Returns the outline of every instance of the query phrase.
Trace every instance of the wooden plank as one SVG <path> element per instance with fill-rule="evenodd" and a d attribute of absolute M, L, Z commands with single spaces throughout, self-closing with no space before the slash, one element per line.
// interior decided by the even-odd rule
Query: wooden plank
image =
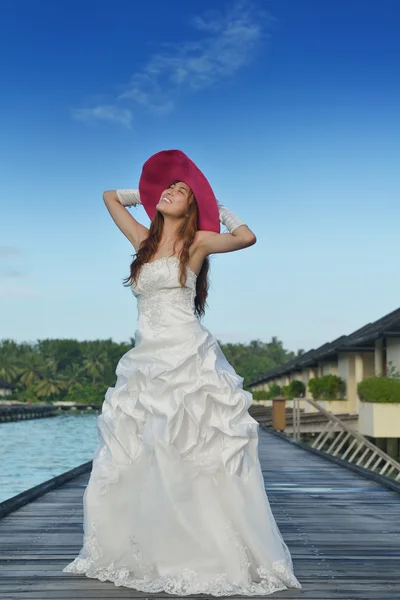
<path fill-rule="evenodd" d="M 303 590 L 288 590 L 273 594 L 274 598 L 299 598 L 313 600 L 382 600 L 400 598 L 400 498 L 399 494 L 321 457 L 308 452 L 265 430 L 260 428 L 259 455 L 270 505 L 283 536 L 291 551 L 296 575 L 303 586 Z M 34 600 L 38 598 L 53 600 L 95 598 L 129 598 L 150 597 L 144 593 L 87 577 L 62 573 L 62 568 L 75 557 L 81 546 L 83 514 L 82 496 L 90 474 L 86 472 L 39 497 L 0 520 L 0 597 L 5 600 Z M 172 598 L 164 593 L 150 595 L 159 598 Z"/>

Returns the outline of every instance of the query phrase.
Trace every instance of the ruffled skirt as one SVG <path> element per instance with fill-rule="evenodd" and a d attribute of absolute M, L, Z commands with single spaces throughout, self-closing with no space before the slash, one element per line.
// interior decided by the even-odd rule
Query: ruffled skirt
<path fill-rule="evenodd" d="M 64 568 L 63 572 L 80 574 L 150 593 L 163 591 L 176 595 L 208 594 L 213 596 L 270 594 L 276 591 L 302 587 L 293 572 L 291 556 L 274 519 L 264 487 L 264 482 L 258 457 L 258 423 L 247 413 L 253 396 L 243 389 L 243 380 L 230 365 L 213 335 L 197 321 L 153 335 L 138 329 L 135 335 L 136 345 L 121 358 L 116 369 L 116 386 L 108 388 L 98 421 L 99 443 L 93 458 L 93 467 L 84 495 L 84 531 L 83 546 L 76 558 Z"/>

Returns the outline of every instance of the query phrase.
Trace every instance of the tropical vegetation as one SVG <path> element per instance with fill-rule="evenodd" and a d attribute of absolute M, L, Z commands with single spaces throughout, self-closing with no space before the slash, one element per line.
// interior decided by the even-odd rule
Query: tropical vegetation
<path fill-rule="evenodd" d="M 345 381 L 337 375 L 333 374 L 330 374 L 319 377 L 311 378 L 308 383 L 309 389 L 312 395 L 315 400 L 337 400 L 344 399 L 345 388 Z"/>
<path fill-rule="evenodd" d="M 365 379 L 357 384 L 357 389 L 360 400 L 364 402 L 381 403 L 400 403 L 400 380 L 397 378 L 385 376 L 374 376 Z"/>
<path fill-rule="evenodd" d="M 6 398 L 29 402 L 71 401 L 83 404 L 99 404 L 103 401 L 106 390 L 116 382 L 115 370 L 120 357 L 135 345 L 135 341 L 132 337 L 129 342 L 117 343 L 111 339 L 87 341 L 80 341 L 73 339 L 45 339 L 32 343 L 25 342 L 19 343 L 9 339 L 0 340 L 0 379 L 12 385 L 14 391 Z M 249 344 L 237 343 L 224 344 L 218 340 L 219 345 L 230 363 L 243 379 L 243 386 L 268 370 L 287 362 L 296 356 L 293 352 L 285 350 L 281 341 L 274 337 L 267 343 L 254 339 Z M 298 354 L 304 352 L 299 349 Z"/>

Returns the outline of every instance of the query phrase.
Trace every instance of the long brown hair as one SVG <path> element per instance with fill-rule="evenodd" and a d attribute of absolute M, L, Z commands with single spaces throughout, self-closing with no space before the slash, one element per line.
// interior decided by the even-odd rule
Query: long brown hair
<path fill-rule="evenodd" d="M 133 281 L 136 282 L 141 268 L 143 264 L 149 262 L 151 258 L 156 252 L 162 235 L 164 223 L 164 215 L 156 209 L 156 213 L 150 224 L 148 237 L 142 242 L 138 251 L 134 256 L 135 257 L 130 266 L 130 275 L 122 281 L 125 287 L 132 286 Z M 179 257 L 180 262 L 179 277 L 179 282 L 182 288 L 186 283 L 186 268 L 189 258 L 189 249 L 194 241 L 196 232 L 198 229 L 198 210 L 197 201 L 191 189 L 188 201 L 187 212 L 188 216 L 183 223 L 177 235 L 173 248 L 173 254 L 175 254 L 175 246 L 178 241 L 183 241 L 182 250 Z M 195 306 L 195 313 L 201 318 L 205 313 L 206 302 L 209 286 L 208 275 L 210 264 L 209 258 L 206 257 L 196 281 L 196 293 L 194 302 Z M 169 187 L 179 181 L 179 179 L 171 183 Z"/>

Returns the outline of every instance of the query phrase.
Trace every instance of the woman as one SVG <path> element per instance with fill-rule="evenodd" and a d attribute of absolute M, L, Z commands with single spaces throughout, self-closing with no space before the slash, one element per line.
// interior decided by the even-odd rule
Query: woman
<path fill-rule="evenodd" d="M 99 444 L 94 455 L 92 472 L 84 496 L 84 543 L 78 555 L 62 572 L 77 573 L 146 592 L 166 592 L 176 595 L 208 594 L 213 596 L 268 594 L 289 588 L 302 588 L 293 571 L 291 556 L 274 519 L 265 490 L 258 455 L 258 424 L 248 413 L 253 395 L 243 389 L 243 380 L 228 362 L 215 338 L 200 322 L 206 301 L 209 255 L 246 248 L 256 242 L 256 237 L 246 224 L 217 201 L 206 178 L 191 160 L 179 149 L 156 153 L 144 163 L 138 190 L 116 190 L 103 193 L 105 204 L 116 224 L 134 246 L 137 254 L 125 283 L 130 286 L 138 304 L 138 327 L 135 332 L 135 346 L 119 360 L 115 387 L 108 388 L 98 421 Z M 125 207 L 144 205 L 151 220 L 150 230 L 137 222 Z M 229 230 L 220 234 L 220 221 Z"/>

